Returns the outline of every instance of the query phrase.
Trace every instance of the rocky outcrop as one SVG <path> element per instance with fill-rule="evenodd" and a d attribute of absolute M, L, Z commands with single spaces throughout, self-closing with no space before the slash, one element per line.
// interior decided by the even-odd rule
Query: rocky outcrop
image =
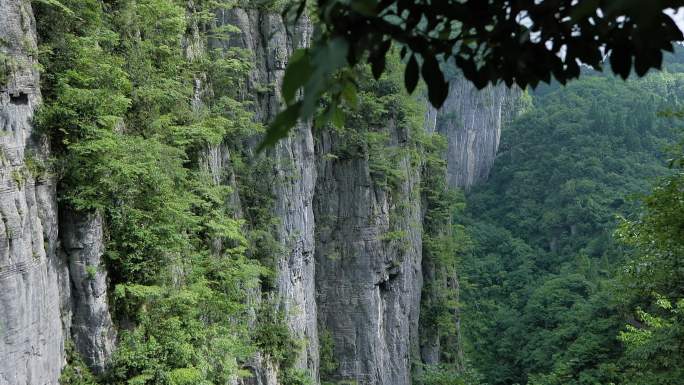
<path fill-rule="evenodd" d="M 54 184 L 51 177 L 40 172 L 38 165 L 47 159 L 47 145 L 33 134 L 32 121 L 35 110 L 40 103 L 39 78 L 35 60 L 30 53 L 36 50 L 35 24 L 29 0 L 0 1 L 0 49 L 5 83 L 0 86 L 0 385 L 56 385 L 64 360 L 65 325 L 68 328 L 69 289 L 67 267 L 57 254 L 57 215 Z"/>
<path fill-rule="evenodd" d="M 415 348 L 422 280 L 421 269 L 421 235 L 420 202 L 418 189 L 419 175 L 406 158 L 398 166 L 408 176 L 393 190 L 374 182 L 367 156 L 344 158 L 323 156 L 337 153 L 345 140 L 331 131 L 322 131 L 317 138 L 318 176 L 314 203 L 317 229 L 316 260 L 316 279 L 320 328 L 331 335 L 334 348 L 333 355 L 338 370 L 328 374 L 328 381 L 345 381 L 361 385 L 409 385 L 411 376 L 411 355 Z M 399 146 L 397 129 L 391 126 L 386 128 L 394 138 L 394 146 Z"/>
<path fill-rule="evenodd" d="M 429 130 L 433 129 L 442 134 L 448 139 L 448 151 L 447 155 L 448 171 L 448 179 L 450 187 L 463 187 L 467 188 L 486 179 L 493 164 L 499 145 L 502 125 L 505 120 L 512 115 L 514 102 L 521 93 L 517 90 L 512 90 L 502 85 L 496 86 L 489 86 L 482 90 L 478 90 L 468 81 L 460 76 L 451 80 L 448 98 L 441 109 L 436 111 L 430 107 L 426 119 L 426 125 Z"/>
<path fill-rule="evenodd" d="M 63 249 L 67 256 L 71 283 L 72 319 L 71 333 L 75 348 L 94 373 L 102 374 L 114 349 L 114 344 L 116 336 L 109 310 L 107 299 L 107 271 L 101 258 L 104 252 L 103 235 L 103 223 L 100 215 L 77 213 L 65 209 L 60 211 L 60 230 Z"/>
<path fill-rule="evenodd" d="M 313 378 L 318 378 L 318 345 L 314 274 L 314 218 L 312 206 L 315 178 L 313 140 L 310 125 L 305 123 L 297 126 L 289 137 L 279 142 L 267 156 L 272 158 L 272 171 L 273 181 L 270 192 L 274 198 L 274 214 L 279 220 L 276 231 L 276 237 L 282 247 L 282 253 L 276 260 L 276 288 L 280 303 L 294 336 L 305 341 L 306 346 L 297 360 L 297 367 L 307 369 Z M 313 28 L 308 19 L 304 18 L 294 25 L 288 25 L 280 14 L 256 9 L 221 10 L 218 14 L 218 25 L 235 25 L 242 32 L 227 42 L 213 42 L 224 48 L 238 47 L 247 49 L 254 57 L 254 68 L 250 74 L 245 97 L 254 100 L 255 120 L 267 125 L 280 109 L 280 87 L 288 58 L 294 49 L 308 44 Z M 275 378 L 264 373 L 257 373 L 254 378 Z M 265 370 L 263 365 L 254 365 L 257 372 Z"/>

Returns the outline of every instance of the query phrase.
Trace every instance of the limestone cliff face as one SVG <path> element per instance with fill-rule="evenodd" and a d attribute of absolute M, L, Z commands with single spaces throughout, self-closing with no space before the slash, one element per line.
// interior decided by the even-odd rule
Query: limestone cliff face
<path fill-rule="evenodd" d="M 49 149 L 45 138 L 33 132 L 33 115 L 41 100 L 37 62 L 30 54 L 36 50 L 35 22 L 29 0 L 0 1 L 0 49 L 6 81 L 0 85 L 0 152 L 0 219 L 0 332 L 0 384 L 14 385 L 33 384 L 49 385 L 56 384 L 65 361 L 65 341 L 73 337 L 76 349 L 97 374 L 102 372 L 113 349 L 115 335 L 107 302 L 107 273 L 100 261 L 103 251 L 102 222 L 97 216 L 74 213 L 65 208 L 59 221 L 54 177 L 41 167 L 48 161 Z"/>
<path fill-rule="evenodd" d="M 267 154 L 273 160 L 272 167 L 273 182 L 270 191 L 275 199 L 274 214 L 279 220 L 276 231 L 276 237 L 282 247 L 282 252 L 277 259 L 276 284 L 277 296 L 294 336 L 305 341 L 306 346 L 298 358 L 297 366 L 310 372 L 313 378 L 318 378 L 318 343 L 314 272 L 314 216 L 312 206 L 315 178 L 313 139 L 310 124 L 303 123 L 297 126 L 291 135 L 278 143 L 274 149 Z M 280 109 L 280 87 L 288 59 L 293 50 L 308 44 L 313 28 L 308 19 L 303 18 L 295 25 L 288 25 L 280 14 L 258 10 L 235 9 L 218 12 L 218 25 L 230 24 L 240 28 L 241 34 L 227 42 L 227 47 L 246 48 L 254 57 L 254 68 L 250 74 L 247 86 L 249 97 L 255 101 L 254 112 L 256 121 L 267 125 Z M 255 380 L 259 384 L 272 384 L 275 377 L 261 364 L 257 366 Z"/>
<path fill-rule="evenodd" d="M 334 347 L 333 357 L 338 367 L 336 371 L 328 374 L 328 380 L 339 381 L 344 380 L 361 385 L 409 385 L 411 375 L 411 355 L 416 339 L 422 278 L 421 271 L 421 238 L 420 201 L 418 189 L 419 174 L 405 158 L 400 165 L 407 177 L 398 188 L 391 190 L 374 182 L 369 166 L 368 156 L 345 158 L 325 157 L 324 154 L 335 154 L 344 144 L 344 139 L 332 132 L 324 131 L 317 137 L 318 176 L 314 203 L 317 229 L 316 260 L 316 281 L 318 297 L 319 327 L 331 336 Z M 394 137 L 394 145 L 398 146 L 399 132 L 392 126 L 386 128 Z"/>
<path fill-rule="evenodd" d="M 397 164 L 407 177 L 394 189 L 375 182 L 370 166 L 370 154 L 348 157 L 328 156 L 347 146 L 345 139 L 331 130 L 322 130 L 316 137 L 317 178 L 314 199 L 314 213 L 316 220 L 316 290 L 320 333 L 329 333 L 332 339 L 337 370 L 326 374 L 326 380 L 349 381 L 362 385 L 390 384 L 407 385 L 411 384 L 411 368 L 421 360 L 427 364 L 438 364 L 440 359 L 439 332 L 422 333 L 418 329 L 423 281 L 433 287 L 441 286 L 458 294 L 458 279 L 434 270 L 429 255 L 425 261 L 422 248 L 426 203 L 421 197 L 420 189 L 421 169 L 405 160 Z M 479 92 L 463 78 L 451 81 L 449 97 L 441 110 L 427 109 L 424 128 L 428 132 L 438 132 L 448 139 L 446 179 L 451 187 L 468 187 L 486 178 L 496 156 L 502 124 L 507 118 L 518 93 L 502 87 L 491 87 Z M 391 146 L 402 147 L 407 141 L 407 133 L 388 122 L 387 126 L 375 128 L 389 133 L 392 140 Z M 458 325 L 458 314 L 454 314 L 454 322 Z"/>
<path fill-rule="evenodd" d="M 60 223 L 59 230 L 63 249 L 67 257 L 71 284 L 71 301 L 72 319 L 71 334 L 75 347 L 89 367 L 97 374 L 103 373 L 114 348 L 116 335 L 109 310 L 107 298 L 107 271 L 102 260 L 104 250 L 102 218 L 96 214 L 79 213 L 63 208 L 60 212 Z"/>
<path fill-rule="evenodd" d="M 0 68 L 6 75 L 4 84 L 0 84 L 0 306 L 0 385 L 55 385 L 64 361 L 64 345 L 65 331 L 61 314 L 66 314 L 70 305 L 67 266 L 57 253 L 57 214 L 54 182 L 49 176 L 36 174 L 26 165 L 43 161 L 47 156 L 47 147 L 40 139 L 33 137 L 32 118 L 41 99 L 36 61 L 30 54 L 36 47 L 35 24 L 29 0 L 2 0 L 0 4 L 0 52 L 3 59 Z M 66 316 L 64 323 L 70 322 Z"/>
<path fill-rule="evenodd" d="M 450 186 L 467 188 L 486 179 L 493 164 L 499 145 L 502 125 L 512 113 L 514 102 L 519 97 L 519 91 L 509 89 L 501 85 L 495 87 L 489 86 L 482 90 L 478 90 L 469 82 L 460 76 L 451 80 L 448 98 L 440 110 L 431 109 L 426 118 L 428 129 L 433 129 L 442 134 L 448 139 L 448 180 Z"/>

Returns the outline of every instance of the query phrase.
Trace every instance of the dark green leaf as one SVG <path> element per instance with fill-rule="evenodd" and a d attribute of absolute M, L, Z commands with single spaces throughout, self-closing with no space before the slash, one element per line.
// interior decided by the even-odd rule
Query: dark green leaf
<path fill-rule="evenodd" d="M 286 137 L 291 129 L 291 128 L 295 126 L 299 117 L 302 104 L 302 102 L 300 101 L 289 106 L 284 111 L 279 112 L 267 129 L 265 136 L 257 148 L 257 152 L 261 152 L 266 148 L 274 145 L 281 139 Z"/>
<path fill-rule="evenodd" d="M 341 95 L 345 102 L 349 104 L 350 106 L 355 107 L 358 105 L 357 89 L 354 83 L 350 81 L 344 83 Z"/>
<path fill-rule="evenodd" d="M 383 71 L 384 71 L 386 62 L 385 61 L 385 56 L 384 54 L 382 55 L 378 55 L 372 58 L 371 61 L 371 68 L 373 76 L 377 81 L 381 76 Z"/>
<path fill-rule="evenodd" d="M 372 73 L 375 79 L 378 80 L 384 71 L 386 64 L 386 56 L 387 52 L 391 46 L 391 40 L 385 40 L 380 43 L 380 47 L 375 51 L 374 51 L 369 59 L 371 65 Z"/>
<path fill-rule="evenodd" d="M 355 11 L 365 16 L 375 16 L 377 13 L 377 8 L 376 10 L 377 2 L 374 0 L 351 0 L 351 8 Z"/>
<path fill-rule="evenodd" d="M 285 102 L 289 104 L 293 101 L 296 96 L 297 90 L 305 84 L 310 79 L 312 72 L 312 68 L 310 62 L 309 53 L 307 49 L 298 49 L 292 54 L 283 78 L 282 89 L 282 94 Z"/>
<path fill-rule="evenodd" d="M 341 108 L 333 106 L 332 113 L 332 117 L 331 119 L 334 126 L 338 128 L 342 128 L 344 126 L 345 118 L 344 112 Z"/>
<path fill-rule="evenodd" d="M 428 87 L 428 98 L 432 105 L 437 108 L 441 107 L 448 94 L 448 85 L 445 80 L 437 59 L 432 55 L 425 55 L 422 67 L 422 75 Z"/>
<path fill-rule="evenodd" d="M 419 77 L 419 67 L 415 55 L 411 55 L 407 63 L 405 70 L 405 75 L 404 80 L 406 89 L 409 94 L 413 93 L 417 85 Z"/>
<path fill-rule="evenodd" d="M 610 59 L 611 67 L 613 71 L 624 79 L 626 79 L 629 75 L 632 63 L 632 58 L 629 53 L 628 49 L 622 45 L 616 45 L 612 50 L 610 55 Z"/>

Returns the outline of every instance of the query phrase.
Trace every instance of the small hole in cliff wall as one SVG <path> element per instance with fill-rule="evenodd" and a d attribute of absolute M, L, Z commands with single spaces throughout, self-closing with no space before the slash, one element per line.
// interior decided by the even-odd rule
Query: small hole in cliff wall
<path fill-rule="evenodd" d="M 391 266 L 387 271 L 388 274 L 384 280 L 379 282 L 376 284 L 379 288 L 381 294 L 389 292 L 391 289 L 392 282 L 399 276 L 400 272 L 398 266 Z"/>
<path fill-rule="evenodd" d="M 27 105 L 29 101 L 28 96 L 29 95 L 23 92 L 18 92 L 20 93 L 10 95 L 10 103 L 16 105 Z"/>
<path fill-rule="evenodd" d="M 386 280 L 379 283 L 378 286 L 381 293 L 386 292 L 390 290 L 390 285 L 389 280 Z"/>

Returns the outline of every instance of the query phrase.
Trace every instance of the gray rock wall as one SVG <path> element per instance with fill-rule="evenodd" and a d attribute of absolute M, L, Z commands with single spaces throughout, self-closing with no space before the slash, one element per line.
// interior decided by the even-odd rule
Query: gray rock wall
<path fill-rule="evenodd" d="M 422 209 L 419 188 L 421 171 L 406 159 L 399 163 L 408 177 L 392 190 L 373 181 L 367 157 L 340 160 L 324 157 L 345 143 L 333 132 L 320 132 L 315 147 L 310 124 L 304 122 L 268 154 L 272 159 L 274 214 L 279 220 L 275 233 L 283 252 L 277 257 L 276 295 L 287 314 L 287 321 L 294 335 L 307 343 L 297 360 L 298 367 L 307 369 L 318 382 L 319 353 L 318 328 L 331 333 L 338 368 L 330 379 L 355 381 L 359 385 L 410 385 L 412 360 L 419 356 L 418 322 L 422 284 Z M 101 259 L 104 247 L 100 217 L 63 210 L 58 224 L 55 184 L 50 175 L 31 175 L 25 160 L 45 160 L 49 152 L 44 140 L 32 136 L 31 119 L 40 100 L 39 79 L 31 54 L 36 44 L 35 28 L 29 0 L 1 0 L 0 9 L 0 51 L 11 59 L 11 73 L 7 84 L 0 84 L 0 311 L 0 385 L 56 385 L 65 359 L 64 344 L 68 337 L 95 372 L 102 372 L 114 347 L 115 333 L 107 302 L 107 278 Z M 441 132 L 449 138 L 449 179 L 452 186 L 469 186 L 485 178 L 496 154 L 502 121 L 511 92 L 497 87 L 478 93 L 467 83 L 459 79 L 451 83 L 451 93 L 442 111 L 428 110 L 426 130 Z M 296 48 L 308 44 L 313 28 L 306 18 L 295 25 L 287 25 L 279 14 L 255 9 L 218 10 L 217 23 L 235 25 L 242 31 L 228 41 L 212 41 L 210 48 L 243 47 L 253 54 L 254 66 L 243 95 L 254 102 L 255 120 L 267 124 L 280 108 L 279 90 L 288 56 Z M 214 182 L 236 185 L 227 145 L 207 148 L 202 163 L 214 176 Z M 256 375 L 237 384 L 276 385 L 278 368 L 259 354 L 247 365 Z M 194 34 L 185 42 L 189 59 L 204 47 L 202 39 Z M 396 147 L 405 134 L 387 123 Z M 239 212 L 240 198 L 236 193 L 229 204 Z M 197 89 L 204 89 L 207 79 L 198 79 Z"/>
<path fill-rule="evenodd" d="M 32 175 L 26 164 L 27 158 L 38 163 L 47 157 L 47 145 L 32 135 L 32 120 L 34 112 L 41 100 L 36 60 L 29 55 L 36 47 L 35 24 L 29 0 L 2 0 L 0 4 L 0 50 L 5 58 L 5 70 L 8 75 L 6 83 L 0 85 L 0 385 L 56 385 L 64 360 L 64 326 L 68 326 L 69 291 L 67 267 L 57 254 L 57 214 L 53 179 L 45 175 Z"/>
<path fill-rule="evenodd" d="M 76 213 L 63 208 L 60 213 L 60 231 L 63 249 L 68 260 L 71 289 L 72 319 L 71 334 L 75 347 L 88 366 L 97 374 L 102 374 L 114 349 L 116 335 L 109 310 L 107 298 L 107 271 L 103 263 L 102 258 L 104 252 L 103 235 L 103 225 L 101 216 L 97 214 Z"/>
<path fill-rule="evenodd" d="M 512 107 L 520 92 L 516 90 L 511 90 L 502 85 L 494 87 L 489 86 L 482 90 L 478 90 L 462 76 L 451 80 L 448 98 L 441 109 L 436 111 L 430 107 L 426 120 L 426 127 L 437 131 L 446 136 L 448 140 L 448 178 L 450 187 L 463 187 L 467 188 L 486 179 L 495 159 L 500 140 L 501 128 L 507 117 L 511 115 Z"/>
<path fill-rule="evenodd" d="M 318 299 L 319 327 L 330 333 L 334 346 L 334 359 L 340 367 L 326 379 L 336 381 L 346 380 L 361 385 L 410 385 L 411 355 L 415 348 L 422 281 L 421 268 L 421 238 L 420 199 L 418 190 L 419 174 L 405 158 L 400 165 L 406 172 L 407 177 L 395 191 L 377 185 L 372 178 L 367 157 L 331 159 L 322 155 L 336 153 L 345 141 L 331 131 L 322 131 L 317 139 L 318 175 L 314 204 L 316 220 L 316 280 Z M 397 133 L 393 127 L 388 129 L 396 138 Z M 393 238 L 392 233 L 401 235 Z"/>
<path fill-rule="evenodd" d="M 318 344 L 314 272 L 314 217 L 312 206 L 315 178 L 313 141 L 310 124 L 303 123 L 297 126 L 289 137 L 281 141 L 266 155 L 273 159 L 272 173 L 273 177 L 272 193 L 275 198 L 274 214 L 279 220 L 276 237 L 282 247 L 282 255 L 277 257 L 276 276 L 277 295 L 286 315 L 286 319 L 295 337 L 305 341 L 306 347 L 298 358 L 297 367 L 309 370 L 313 378 L 318 379 Z M 289 56 L 293 50 L 309 43 L 313 28 L 308 19 L 303 18 L 295 25 L 287 25 L 280 14 L 254 9 L 232 9 L 218 12 L 218 25 L 232 24 L 242 31 L 227 43 L 227 47 L 239 47 L 247 49 L 254 56 L 254 69 L 250 74 L 245 97 L 255 100 L 254 112 L 256 121 L 267 125 L 280 109 L 280 87 Z M 256 378 L 274 378 L 274 376 L 258 373 Z M 254 365 L 259 373 L 265 365 Z"/>

